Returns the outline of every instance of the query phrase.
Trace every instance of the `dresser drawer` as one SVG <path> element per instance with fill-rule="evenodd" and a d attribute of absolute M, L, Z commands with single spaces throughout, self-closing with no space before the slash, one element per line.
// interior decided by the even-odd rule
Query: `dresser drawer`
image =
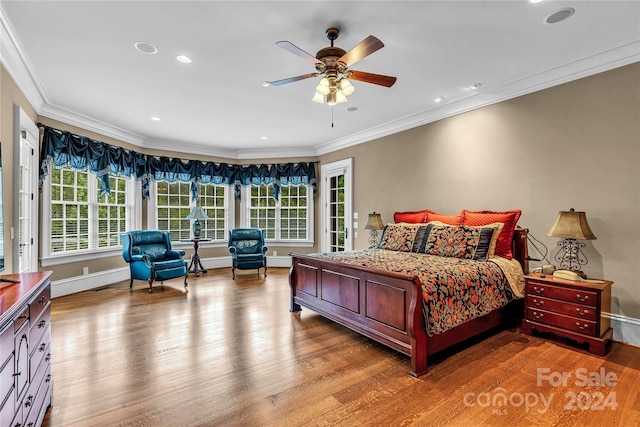
<path fill-rule="evenodd" d="M 14 347 L 14 328 L 10 325 L 0 333 L 0 366 L 1 368 L 8 358 L 13 355 Z M 0 402 L 1 404 L 1 397 Z"/>
<path fill-rule="evenodd" d="M 586 320 L 564 315 L 531 308 L 527 309 L 526 316 L 527 319 L 553 326 L 569 330 L 591 336 L 598 336 L 597 331 L 597 322 Z"/>
<path fill-rule="evenodd" d="M 2 366 L 0 366 L 0 405 L 7 396 L 14 388 L 14 363 L 13 352 L 10 358 L 6 360 L 6 363 Z M 0 422 L 0 427 L 6 424 Z M 15 400 L 12 395 L 11 400 Z"/>
<path fill-rule="evenodd" d="M 35 349 L 34 345 L 41 339 L 44 332 L 49 329 L 50 319 L 50 304 L 47 304 L 46 308 L 41 314 L 39 318 L 32 317 L 30 321 L 30 325 L 29 340 L 31 347 L 30 353 L 33 354 Z"/>
<path fill-rule="evenodd" d="M 31 301 L 29 305 L 29 311 L 30 319 L 35 319 L 39 317 L 40 313 L 42 313 L 49 304 L 51 297 L 50 291 L 50 287 L 46 286 L 36 297 L 34 297 Z"/>
<path fill-rule="evenodd" d="M 556 299 L 583 305 L 587 305 L 592 307 L 596 307 L 598 302 L 598 293 L 591 291 L 566 287 L 561 287 L 533 281 L 527 281 L 526 290 L 527 295 L 532 295 Z"/>
<path fill-rule="evenodd" d="M 557 300 L 531 295 L 527 295 L 527 307 L 543 310 L 575 317 L 580 319 L 584 319 L 593 321 L 597 321 L 597 311 L 594 307 Z"/>
<path fill-rule="evenodd" d="M 5 401 L 0 401 L 0 426 L 13 426 L 12 421 L 16 414 L 16 400 L 13 393 L 4 400 Z M 10 390 L 13 392 L 14 390 L 13 385 Z"/>
<path fill-rule="evenodd" d="M 15 318 L 14 323 L 14 333 L 17 333 L 24 324 L 28 321 L 29 317 L 29 308 L 27 307 Z"/>
<path fill-rule="evenodd" d="M 39 367 L 43 362 L 49 364 L 50 362 L 50 334 L 48 328 L 46 332 L 43 336 L 41 341 L 34 345 L 34 349 L 32 354 L 30 358 L 30 379 L 33 383 L 35 374 Z"/>

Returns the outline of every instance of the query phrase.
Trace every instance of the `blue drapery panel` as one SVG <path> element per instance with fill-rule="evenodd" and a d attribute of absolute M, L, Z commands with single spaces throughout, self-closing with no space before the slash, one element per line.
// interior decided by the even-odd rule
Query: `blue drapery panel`
<path fill-rule="evenodd" d="M 185 182 L 189 183 L 193 200 L 198 197 L 198 184 L 234 185 L 235 196 L 239 199 L 241 186 L 268 184 L 274 184 L 274 198 L 278 200 L 281 185 L 311 185 L 315 195 L 316 187 L 315 162 L 303 163 L 241 165 L 151 156 L 114 146 L 66 131 L 45 126 L 43 132 L 39 181 L 41 188 L 52 164 L 55 168 L 68 167 L 77 171 L 88 171 L 95 174 L 100 182 L 101 195 L 110 194 L 109 176 L 122 176 L 136 179 L 141 181 L 143 197 L 149 198 L 149 181 Z"/>

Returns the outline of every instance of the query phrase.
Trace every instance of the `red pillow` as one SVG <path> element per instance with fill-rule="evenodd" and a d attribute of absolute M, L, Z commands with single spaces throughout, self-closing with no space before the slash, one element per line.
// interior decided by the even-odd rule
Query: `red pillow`
<path fill-rule="evenodd" d="M 521 215 L 521 211 L 517 210 L 497 212 L 493 211 L 474 211 L 462 210 L 461 215 L 463 225 L 476 226 L 482 226 L 497 222 L 503 223 L 504 227 L 498 238 L 495 251 L 495 255 L 508 259 L 512 259 L 513 255 L 511 251 L 511 247 L 514 231 L 519 218 Z"/>
<path fill-rule="evenodd" d="M 431 211 L 428 210 L 423 210 L 419 211 L 399 212 L 394 212 L 394 222 L 397 223 L 403 222 L 406 223 L 423 223 L 427 222 L 427 213 Z"/>
<path fill-rule="evenodd" d="M 461 219 L 461 215 L 449 215 L 437 213 L 438 212 L 429 211 L 427 217 L 427 222 L 435 221 L 439 221 L 449 225 L 462 225 Z"/>

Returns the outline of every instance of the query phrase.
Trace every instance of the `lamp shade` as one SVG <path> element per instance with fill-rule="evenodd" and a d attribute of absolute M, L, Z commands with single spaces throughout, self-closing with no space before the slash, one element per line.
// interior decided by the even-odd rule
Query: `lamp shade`
<path fill-rule="evenodd" d="M 209 218 L 203 208 L 199 206 L 195 206 L 186 217 L 186 219 L 207 219 Z"/>
<path fill-rule="evenodd" d="M 380 230 L 384 229 L 384 225 L 380 214 L 374 212 L 368 215 L 367 225 L 366 223 L 365 228 L 365 229 L 372 230 Z"/>
<path fill-rule="evenodd" d="M 587 221 L 585 212 L 574 211 L 573 207 L 570 211 L 560 211 L 554 224 L 546 236 L 561 238 L 584 240 L 594 240 L 596 237 L 591 230 Z"/>

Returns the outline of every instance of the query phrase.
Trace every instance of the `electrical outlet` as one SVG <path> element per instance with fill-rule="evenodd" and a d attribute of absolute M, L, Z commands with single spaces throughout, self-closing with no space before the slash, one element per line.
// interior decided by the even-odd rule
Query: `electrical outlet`
<path fill-rule="evenodd" d="M 89 268 L 87 267 L 83 267 L 83 275 L 88 275 L 89 273 Z"/>
<path fill-rule="evenodd" d="M 356 221 L 354 221 L 353 224 L 354 229 L 357 229 L 359 225 L 360 224 Z"/>
<path fill-rule="evenodd" d="M 353 219 L 357 220 L 358 218 L 359 220 L 359 216 L 358 212 L 354 212 L 353 215 Z"/>
<path fill-rule="evenodd" d="M 276 252 L 274 249 L 273 254 L 274 257 L 277 256 L 277 250 Z"/>

